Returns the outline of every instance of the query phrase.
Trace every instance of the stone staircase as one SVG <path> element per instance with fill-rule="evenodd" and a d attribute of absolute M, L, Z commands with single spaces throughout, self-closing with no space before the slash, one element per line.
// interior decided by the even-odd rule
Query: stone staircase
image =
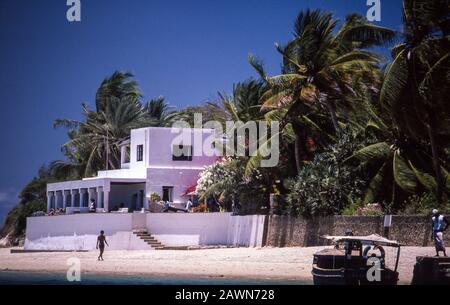
<path fill-rule="evenodd" d="M 133 235 L 134 234 L 142 240 L 146 242 L 152 248 L 156 250 L 187 250 L 190 248 L 186 246 L 165 246 L 159 241 L 151 235 L 148 231 L 142 230 L 136 230 L 138 231 L 133 231 Z"/>
<path fill-rule="evenodd" d="M 133 231 L 133 235 L 134 234 L 138 237 L 144 241 L 150 246 L 156 250 L 160 250 L 165 248 L 164 245 L 161 244 L 161 242 L 154 238 L 151 234 L 146 231 Z"/>

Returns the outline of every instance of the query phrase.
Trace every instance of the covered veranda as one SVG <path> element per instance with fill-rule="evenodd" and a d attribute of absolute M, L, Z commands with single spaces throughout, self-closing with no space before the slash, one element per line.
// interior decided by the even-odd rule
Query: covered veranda
<path fill-rule="evenodd" d="M 131 211 L 145 208 L 145 179 L 115 178 L 91 178 L 82 180 L 53 183 L 47 185 L 47 213 L 52 209 L 64 209 L 66 214 L 85 213 L 89 213 L 89 205 L 92 199 L 95 200 L 96 212 L 102 212 L 106 213 L 118 207 L 123 208 L 127 208 Z"/>

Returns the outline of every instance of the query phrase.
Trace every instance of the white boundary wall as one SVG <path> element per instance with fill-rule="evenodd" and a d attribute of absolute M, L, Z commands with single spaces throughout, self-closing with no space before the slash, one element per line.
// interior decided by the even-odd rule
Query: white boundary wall
<path fill-rule="evenodd" d="M 188 214 L 170 213 L 149 213 L 147 216 L 147 227 L 149 232 L 164 245 L 171 246 L 209 245 L 227 245 L 227 233 L 230 216 L 230 213 L 192 213 Z"/>
<path fill-rule="evenodd" d="M 27 227 L 25 249 L 30 250 L 95 250 L 97 236 L 100 230 L 104 230 L 111 250 L 137 250 L 152 249 L 146 243 L 133 234 L 131 230 L 146 229 L 165 246 L 195 246 L 220 245 L 254 247 L 262 246 L 265 215 L 231 216 L 231 213 L 163 213 L 129 214 L 83 214 L 41 217 L 31 217 L 27 219 Z"/>
<path fill-rule="evenodd" d="M 24 248 L 28 250 L 94 250 L 96 246 L 97 237 L 100 231 L 104 230 L 110 250 L 137 250 L 150 249 L 147 244 L 132 233 L 133 218 L 133 214 L 77 214 L 75 215 L 50 216 L 42 217 L 31 217 L 27 218 L 27 224 L 26 239 Z"/>
<path fill-rule="evenodd" d="M 262 243 L 264 228 L 264 215 L 233 216 L 229 213 L 202 213 L 184 214 L 152 213 L 147 215 L 147 225 L 148 231 L 165 245 L 169 246 L 210 245 L 223 245 L 253 247 L 261 247 Z"/>

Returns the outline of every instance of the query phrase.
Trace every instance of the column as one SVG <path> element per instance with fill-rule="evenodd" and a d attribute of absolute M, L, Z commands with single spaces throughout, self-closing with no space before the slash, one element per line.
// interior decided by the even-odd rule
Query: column
<path fill-rule="evenodd" d="M 149 210 L 149 199 L 147 194 L 151 194 L 149 193 L 147 193 L 147 184 L 145 184 L 144 194 L 143 197 L 144 195 L 143 207 L 147 210 Z"/>
<path fill-rule="evenodd" d="M 88 188 L 87 190 L 88 196 L 88 207 L 90 207 L 91 201 L 92 197 L 93 199 L 92 192 L 92 188 Z"/>
<path fill-rule="evenodd" d="M 80 206 L 80 208 L 85 206 L 84 193 L 85 193 L 84 189 L 79 189 Z"/>
<path fill-rule="evenodd" d="M 63 209 L 66 209 L 67 203 L 67 197 L 66 192 L 64 189 L 62 192 L 63 205 Z"/>
<path fill-rule="evenodd" d="M 55 201 L 54 206 L 55 204 L 55 209 L 58 209 L 60 205 L 59 202 L 60 197 L 59 195 L 60 191 L 55 191 Z"/>
<path fill-rule="evenodd" d="M 52 204 L 52 202 L 53 192 L 47 192 L 47 212 L 49 212 L 51 208 Z"/>
<path fill-rule="evenodd" d="M 104 190 L 103 193 L 103 206 L 106 212 L 109 212 L 109 194 L 110 192 L 106 190 Z"/>
<path fill-rule="evenodd" d="M 101 196 L 101 187 L 97 187 L 96 189 L 97 199 L 96 198 L 97 206 L 98 208 L 102 208 L 104 207 Z"/>
<path fill-rule="evenodd" d="M 76 206 L 75 205 L 76 200 L 75 202 L 76 196 L 76 190 L 72 190 L 74 189 L 70 190 L 71 196 L 71 206 L 72 208 Z"/>

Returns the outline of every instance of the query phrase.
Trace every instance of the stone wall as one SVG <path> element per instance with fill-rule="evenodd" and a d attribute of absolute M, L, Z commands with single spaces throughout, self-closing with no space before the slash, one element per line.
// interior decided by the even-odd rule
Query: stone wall
<path fill-rule="evenodd" d="M 333 216 L 308 219 L 297 217 L 273 215 L 269 217 L 267 232 L 267 237 L 265 241 L 266 246 L 282 247 L 301 246 L 316 246 L 328 244 L 319 236 L 326 235 L 343 235 L 346 230 L 351 229 L 355 235 L 361 235 L 378 234 L 400 242 L 405 245 L 412 246 L 434 246 L 431 237 L 431 220 L 429 216 L 408 215 L 404 216 L 392 216 L 392 223 L 389 229 L 384 228 L 384 216 Z M 446 243 L 450 246 L 450 231 L 445 236 Z"/>

